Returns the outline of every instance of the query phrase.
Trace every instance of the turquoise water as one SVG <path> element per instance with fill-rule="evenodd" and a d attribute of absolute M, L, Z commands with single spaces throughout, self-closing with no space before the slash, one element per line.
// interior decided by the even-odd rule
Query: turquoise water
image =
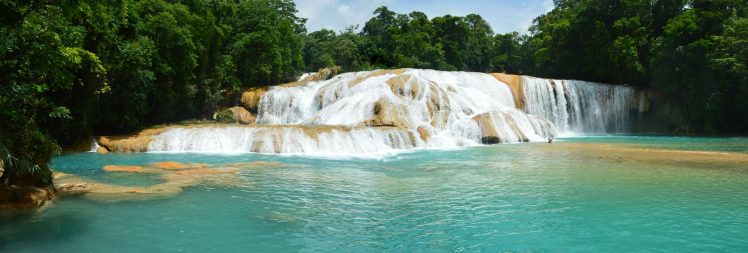
<path fill-rule="evenodd" d="M 739 155 L 748 154 L 748 138 L 592 137 L 560 139 L 558 144 L 513 144 L 438 151 L 420 151 L 373 159 L 336 159 L 248 154 L 226 156 L 193 154 L 112 154 L 76 153 L 57 157 L 52 165 L 57 170 L 90 179 L 125 185 L 146 185 L 160 183 L 159 177 L 137 174 L 101 172 L 103 165 L 143 165 L 164 161 L 179 161 L 185 163 L 227 164 L 258 161 L 281 162 L 281 166 L 243 169 L 237 176 L 241 182 L 224 185 L 200 185 L 189 187 L 175 197 L 140 201 L 103 202 L 81 197 L 60 199 L 40 212 L 2 220 L 0 224 L 0 252 L 383 252 L 549 252 L 748 252 L 748 164 L 727 162 L 714 164 L 654 163 L 625 158 L 610 159 L 593 155 L 548 149 L 564 143 L 634 145 L 651 148 L 729 152 Z"/>

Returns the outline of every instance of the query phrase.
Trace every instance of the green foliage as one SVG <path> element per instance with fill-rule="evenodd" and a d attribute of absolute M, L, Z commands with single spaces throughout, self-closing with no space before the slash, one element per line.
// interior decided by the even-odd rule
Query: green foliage
<path fill-rule="evenodd" d="M 745 80 L 748 76 L 745 70 L 746 27 L 744 23 L 748 9 L 748 0 L 677 0 L 673 1 L 623 0 L 579 0 L 575 1 L 556 1 L 556 7 L 550 12 L 535 19 L 527 49 L 532 56 L 532 63 L 525 65 L 525 72 L 536 75 L 630 84 L 662 90 L 668 103 L 678 105 L 687 120 L 686 125 L 673 130 L 687 132 L 745 132 L 748 128 L 748 115 Z"/>
<path fill-rule="evenodd" d="M 236 123 L 237 121 L 234 117 L 234 113 L 232 112 L 230 108 L 223 108 L 216 111 L 213 115 L 213 119 L 215 122 L 222 123 Z"/>
<path fill-rule="evenodd" d="M 211 116 L 216 109 L 228 105 L 232 96 L 244 87 L 275 84 L 291 80 L 304 69 L 302 51 L 305 20 L 297 17 L 294 3 L 290 0 L 196 1 L 132 0 L 104 1 L 66 0 L 62 1 L 0 1 L 0 74 L 1 78 L 0 102 L 0 145 L 7 147 L 7 153 L 26 167 L 47 170 L 46 164 L 54 153 L 59 152 L 58 143 L 68 145 L 94 134 L 100 135 L 125 133 L 150 125 Z M 27 172 L 6 183 L 18 183 L 31 177 Z"/>

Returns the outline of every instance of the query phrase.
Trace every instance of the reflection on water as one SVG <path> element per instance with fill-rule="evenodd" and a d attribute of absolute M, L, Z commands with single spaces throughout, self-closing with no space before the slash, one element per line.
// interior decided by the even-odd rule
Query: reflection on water
<path fill-rule="evenodd" d="M 680 148 L 681 142 L 673 141 L 675 147 L 666 147 L 667 138 L 660 137 L 657 144 L 632 137 L 567 139 L 551 144 L 502 145 L 443 151 L 422 151 L 372 159 L 337 160 L 248 154 L 233 156 L 187 154 L 72 154 L 56 158 L 53 167 L 60 171 L 93 180 L 112 178 L 101 168 L 106 165 L 131 165 L 147 167 L 156 162 L 177 161 L 186 164 L 207 164 L 212 168 L 239 168 L 231 177 L 246 183 L 200 183 L 185 186 L 182 192 L 170 198 L 142 201 L 101 202 L 82 198 L 65 198 L 36 214 L 3 220 L 0 224 L 0 252 L 85 251 L 101 252 L 124 251 L 250 251 L 254 252 L 301 251 L 424 251 L 660 251 L 742 251 L 748 243 L 748 200 L 748 165 L 745 153 L 722 150 L 718 140 L 708 139 L 710 150 Z M 237 166 L 257 162 L 281 162 L 281 166 Z M 732 148 L 736 142 L 748 143 L 746 139 L 730 140 L 725 145 Z"/>

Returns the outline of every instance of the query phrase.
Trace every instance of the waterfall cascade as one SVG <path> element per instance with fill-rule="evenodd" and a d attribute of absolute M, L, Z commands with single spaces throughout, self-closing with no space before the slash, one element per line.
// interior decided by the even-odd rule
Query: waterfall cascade
<path fill-rule="evenodd" d="M 97 151 L 100 147 L 100 146 L 96 139 L 92 137 L 89 146 L 89 152 L 97 152 Z"/>
<path fill-rule="evenodd" d="M 544 141 L 557 135 L 557 128 L 561 132 L 621 132 L 627 129 L 627 115 L 634 93 L 633 88 L 565 80 L 552 80 L 523 77 L 521 85 L 508 85 L 490 74 L 409 69 L 400 69 L 347 73 L 322 81 L 303 81 L 291 84 L 271 87 L 259 98 L 256 124 L 244 126 L 222 126 L 171 128 L 151 137 L 147 151 L 252 152 L 276 153 L 375 154 L 415 148 L 444 148 L 499 143 Z M 522 94 L 522 99 L 516 99 L 514 94 Z"/>
<path fill-rule="evenodd" d="M 629 115 L 638 98 L 634 89 L 628 86 L 603 84 L 572 80 L 555 80 L 530 77 L 523 77 L 523 93 L 525 112 L 548 119 L 553 122 L 561 134 L 584 134 L 623 133 L 628 132 L 630 127 Z"/>

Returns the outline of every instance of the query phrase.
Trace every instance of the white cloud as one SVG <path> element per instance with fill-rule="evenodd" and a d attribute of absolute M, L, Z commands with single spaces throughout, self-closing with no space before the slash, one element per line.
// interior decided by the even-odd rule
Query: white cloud
<path fill-rule="evenodd" d="M 342 16 L 347 18 L 351 17 L 351 10 L 349 5 L 342 4 L 337 8 L 337 12 Z"/>

